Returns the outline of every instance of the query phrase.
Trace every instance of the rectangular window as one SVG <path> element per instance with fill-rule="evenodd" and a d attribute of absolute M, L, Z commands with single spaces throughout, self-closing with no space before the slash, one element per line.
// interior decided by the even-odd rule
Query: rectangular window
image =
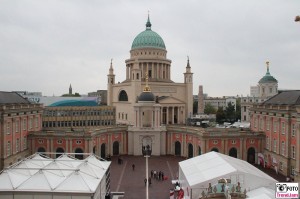
<path fill-rule="evenodd" d="M 244 106 L 244 112 L 246 112 L 246 106 Z"/>
<path fill-rule="evenodd" d="M 255 120 L 254 125 L 255 128 L 257 128 L 257 118 L 253 119 Z"/>
<path fill-rule="evenodd" d="M 20 143 L 19 142 L 19 138 L 17 138 L 16 141 L 16 152 L 19 152 L 19 147 Z"/>
<path fill-rule="evenodd" d="M 295 130 L 296 132 L 295 124 L 292 124 L 292 136 L 295 136 Z"/>
<path fill-rule="evenodd" d="M 284 134 L 285 134 L 285 122 L 280 123 L 282 124 L 281 129 L 281 133 Z"/>
<path fill-rule="evenodd" d="M 296 157 L 296 155 L 295 146 L 292 146 L 292 159 L 295 159 Z"/>
<path fill-rule="evenodd" d="M 7 122 L 6 125 L 6 133 L 9 134 L 10 134 L 10 122 Z"/>
<path fill-rule="evenodd" d="M 261 117 L 259 120 L 259 129 L 262 130 L 263 130 L 263 119 Z"/>
<path fill-rule="evenodd" d="M 17 119 L 15 122 L 15 132 L 19 132 L 19 121 Z"/>
<path fill-rule="evenodd" d="M 27 149 L 27 137 L 25 135 L 23 138 L 23 149 Z"/>
<path fill-rule="evenodd" d="M 292 165 L 291 167 L 291 175 L 294 176 L 295 174 L 295 169 Z"/>
<path fill-rule="evenodd" d="M 266 140 L 266 149 L 269 149 L 269 145 L 270 139 L 267 135 Z"/>
<path fill-rule="evenodd" d="M 9 140 L 7 143 L 7 156 L 10 156 L 11 154 L 11 144 Z"/>
<path fill-rule="evenodd" d="M 273 123 L 273 131 L 276 132 L 277 132 L 277 122 L 275 120 Z"/>
<path fill-rule="evenodd" d="M 29 127 L 29 129 L 32 129 L 33 125 L 33 118 L 30 118 Z"/>
<path fill-rule="evenodd" d="M 270 128 L 270 121 L 268 117 L 266 122 L 267 122 L 266 126 L 267 124 L 267 130 L 271 129 Z"/>
<path fill-rule="evenodd" d="M 285 155 L 285 143 L 286 142 L 282 141 L 281 146 L 281 155 L 285 156 L 283 155 Z"/>
<path fill-rule="evenodd" d="M 273 152 L 276 152 L 277 148 L 277 144 L 276 139 L 274 139 L 273 144 Z"/>
<path fill-rule="evenodd" d="M 281 170 L 282 172 L 283 168 L 283 162 L 279 162 L 279 170 Z"/>
<path fill-rule="evenodd" d="M 27 128 L 26 119 L 24 117 L 23 122 L 23 130 L 26 130 Z"/>

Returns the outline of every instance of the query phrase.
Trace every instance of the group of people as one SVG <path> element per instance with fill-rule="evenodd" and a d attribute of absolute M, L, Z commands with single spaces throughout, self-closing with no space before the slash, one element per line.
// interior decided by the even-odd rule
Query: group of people
<path fill-rule="evenodd" d="M 155 170 L 151 170 L 151 178 L 157 179 L 157 180 L 161 181 L 165 180 L 165 177 L 164 172 L 160 171 L 159 172 Z"/>

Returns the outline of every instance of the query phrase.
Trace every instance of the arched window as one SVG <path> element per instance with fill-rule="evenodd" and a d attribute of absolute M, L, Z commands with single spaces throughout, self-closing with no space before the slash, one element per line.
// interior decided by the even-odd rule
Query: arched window
<path fill-rule="evenodd" d="M 126 92 L 127 91 L 122 90 L 119 94 L 119 101 L 128 101 L 128 96 Z"/>
<path fill-rule="evenodd" d="M 229 151 L 229 156 L 237 158 L 237 149 L 233 147 L 233 149 L 232 147 Z"/>
<path fill-rule="evenodd" d="M 64 154 L 64 149 L 59 147 L 59 148 L 56 149 L 56 158 L 57 158 L 62 155 L 63 152 Z"/>
<path fill-rule="evenodd" d="M 139 80 L 139 73 L 137 73 L 136 76 L 137 80 Z"/>
<path fill-rule="evenodd" d="M 82 160 L 83 159 L 83 155 L 84 151 L 80 148 L 76 148 L 75 151 L 75 158 Z"/>

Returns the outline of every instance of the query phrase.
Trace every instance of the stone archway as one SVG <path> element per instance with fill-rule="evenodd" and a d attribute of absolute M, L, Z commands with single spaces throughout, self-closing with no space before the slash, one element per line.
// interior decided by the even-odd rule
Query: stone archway
<path fill-rule="evenodd" d="M 210 150 L 212 151 L 219 152 L 219 149 L 215 147 Z"/>
<path fill-rule="evenodd" d="M 83 155 L 84 151 L 80 148 L 76 148 L 75 151 L 75 158 L 82 160 L 83 159 Z"/>
<path fill-rule="evenodd" d="M 198 146 L 198 155 L 201 155 L 202 153 L 201 148 L 202 147 Z"/>
<path fill-rule="evenodd" d="M 113 144 L 113 155 L 119 155 L 119 142 L 117 141 L 116 140 Z"/>
<path fill-rule="evenodd" d="M 237 149 L 233 147 L 233 149 L 232 147 L 229 151 L 229 156 L 237 158 Z"/>
<path fill-rule="evenodd" d="M 101 155 L 100 153 L 101 158 L 105 159 L 106 157 L 106 149 L 105 151 L 106 148 L 105 143 L 102 143 L 101 146 Z"/>
<path fill-rule="evenodd" d="M 94 146 L 93 149 L 93 154 L 96 154 L 96 146 Z"/>
<path fill-rule="evenodd" d="M 247 152 L 247 161 L 248 163 L 253 164 L 255 163 L 255 149 L 252 147 L 250 147 Z"/>
<path fill-rule="evenodd" d="M 45 153 L 46 151 L 44 147 L 39 147 L 37 151 L 39 153 L 45 155 Z"/>
<path fill-rule="evenodd" d="M 188 145 L 188 158 L 192 158 L 194 156 L 193 151 L 193 146 L 190 142 Z"/>
<path fill-rule="evenodd" d="M 180 156 L 181 156 L 181 143 L 178 141 L 176 141 L 175 144 L 175 155 Z"/>
<path fill-rule="evenodd" d="M 56 158 L 57 158 L 62 155 L 63 152 L 64 154 L 64 149 L 60 147 L 56 149 Z"/>

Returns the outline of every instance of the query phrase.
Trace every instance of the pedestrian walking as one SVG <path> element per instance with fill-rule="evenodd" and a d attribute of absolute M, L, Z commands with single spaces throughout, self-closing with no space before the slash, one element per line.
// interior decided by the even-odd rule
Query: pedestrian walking
<path fill-rule="evenodd" d="M 149 181 L 149 187 L 151 184 L 151 178 L 149 176 L 148 183 Z"/>
<path fill-rule="evenodd" d="M 145 187 L 147 183 L 147 178 L 144 179 Z"/>
<path fill-rule="evenodd" d="M 134 172 L 135 168 L 135 164 L 132 164 L 132 169 Z"/>
<path fill-rule="evenodd" d="M 153 178 L 153 170 L 151 170 L 151 178 Z"/>

